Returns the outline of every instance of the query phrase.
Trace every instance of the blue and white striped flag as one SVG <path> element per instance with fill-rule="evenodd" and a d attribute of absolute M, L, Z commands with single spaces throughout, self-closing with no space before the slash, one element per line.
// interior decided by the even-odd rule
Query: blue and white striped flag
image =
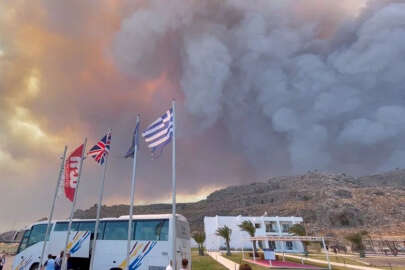
<path fill-rule="evenodd" d="M 163 147 L 171 141 L 173 134 L 174 123 L 173 118 L 173 110 L 169 109 L 165 114 L 160 117 L 149 126 L 142 134 L 148 146 L 151 150 L 153 157 L 158 157 L 161 153 L 163 151 Z"/>

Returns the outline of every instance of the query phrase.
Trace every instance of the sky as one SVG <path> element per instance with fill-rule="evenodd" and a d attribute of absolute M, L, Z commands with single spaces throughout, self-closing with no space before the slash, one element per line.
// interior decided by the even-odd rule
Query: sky
<path fill-rule="evenodd" d="M 2 176 L 0 203 L 0 231 L 19 228 L 39 218 L 47 216 L 64 146 L 73 151 L 87 136 L 90 148 L 111 127 L 112 143 L 103 204 L 128 203 L 132 161 L 123 158 L 129 145 L 137 113 L 141 115 L 142 130 L 170 107 L 172 98 L 177 101 L 177 174 L 178 202 L 198 201 L 213 191 L 226 186 L 266 180 L 269 176 L 299 174 L 311 170 L 334 171 L 360 175 L 402 167 L 405 162 L 405 19 L 405 4 L 394 0 L 347 0 L 343 1 L 303 0 L 270 1 L 266 0 L 233 0 L 191 1 L 139 0 L 39 1 L 5 0 L 0 2 L 0 169 Z M 135 204 L 168 202 L 171 194 L 171 147 L 167 147 L 159 159 L 152 161 L 145 143 L 141 142 L 137 171 Z M 77 208 L 86 208 L 95 204 L 103 169 L 88 158 L 84 163 Z M 61 196 L 56 204 L 56 218 L 66 218 L 69 214 L 70 203 Z"/>

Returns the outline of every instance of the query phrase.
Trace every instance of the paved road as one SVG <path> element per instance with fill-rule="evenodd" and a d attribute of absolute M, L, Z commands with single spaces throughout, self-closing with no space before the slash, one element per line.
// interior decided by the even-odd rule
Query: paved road
<path fill-rule="evenodd" d="M 239 264 L 236 263 L 222 256 L 220 252 L 208 252 L 208 255 L 228 269 L 231 270 L 239 270 Z"/>

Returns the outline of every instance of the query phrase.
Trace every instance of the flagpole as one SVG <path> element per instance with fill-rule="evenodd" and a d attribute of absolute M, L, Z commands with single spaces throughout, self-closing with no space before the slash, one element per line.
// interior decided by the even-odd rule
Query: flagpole
<path fill-rule="evenodd" d="M 62 265 L 62 269 L 65 270 L 67 267 L 66 254 L 67 256 L 67 247 L 68 245 L 71 232 L 72 221 L 76 204 L 80 181 L 82 170 L 83 160 L 84 162 L 85 156 L 85 151 L 87 143 L 87 138 L 85 138 L 81 157 L 79 167 L 77 182 L 74 194 L 74 196 L 71 211 L 69 219 L 68 229 L 65 243 L 63 261 Z"/>
<path fill-rule="evenodd" d="M 175 100 L 172 100 L 173 126 L 173 131 L 172 152 L 172 227 L 172 248 L 171 246 L 172 252 L 172 260 L 174 268 L 174 270 L 177 270 L 177 264 L 176 259 L 177 255 L 176 240 L 176 166 L 175 168 L 176 160 L 175 141 L 176 135 L 175 137 L 176 131 L 175 133 L 176 127 L 175 129 L 176 124 L 175 111 Z"/>
<path fill-rule="evenodd" d="M 51 223 L 53 216 L 55 204 L 56 201 L 62 175 L 64 165 L 66 156 L 67 148 L 67 146 L 65 146 L 63 154 L 61 157 L 61 161 L 62 160 L 58 176 L 57 184 L 56 185 L 55 192 L 48 219 L 47 227 L 45 235 L 45 237 L 42 249 L 40 260 L 40 267 L 42 264 L 43 260 L 49 235 L 51 224 Z"/>
<path fill-rule="evenodd" d="M 92 250 L 90 262 L 90 270 L 93 270 L 93 266 L 94 262 L 96 247 L 96 243 L 98 232 L 101 207 L 103 197 L 105 180 L 107 167 L 108 162 L 110 153 L 109 152 L 105 155 L 105 159 L 103 172 L 99 196 L 97 207 L 96 221 L 95 225 L 94 236 L 92 244 Z M 112 130 L 110 129 L 109 129 L 106 136 L 106 144 L 108 140 L 108 138 L 112 136 L 111 135 Z M 110 150 L 108 151 L 111 151 L 111 141 L 110 144 Z"/>
<path fill-rule="evenodd" d="M 131 184 L 130 199 L 129 215 L 128 232 L 127 248 L 126 259 L 126 269 L 129 270 L 130 264 L 130 253 L 132 236 L 133 232 L 132 227 L 133 215 L 133 211 L 134 197 L 135 189 L 136 169 L 137 153 L 138 147 L 137 138 L 139 130 L 134 131 L 136 132 L 133 137 L 134 142 L 133 165 Z M 136 120 L 136 127 L 137 129 L 140 120 L 139 118 L 139 114 L 138 113 Z"/>

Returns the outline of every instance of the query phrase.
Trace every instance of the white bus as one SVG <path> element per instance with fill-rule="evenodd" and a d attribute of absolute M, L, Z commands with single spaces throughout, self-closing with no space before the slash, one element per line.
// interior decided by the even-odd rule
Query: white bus
<path fill-rule="evenodd" d="M 68 247 L 68 251 L 71 257 L 69 261 L 73 269 L 78 270 L 89 269 L 90 257 L 94 255 L 94 270 L 124 270 L 126 266 L 128 227 L 129 216 L 124 216 L 117 218 L 101 218 L 97 235 L 96 254 L 92 254 L 91 248 L 94 235 L 95 219 L 74 219 L 72 223 L 72 231 Z M 171 223 L 172 215 L 168 214 L 158 215 L 133 215 L 133 235 L 131 243 L 130 270 L 165 270 L 170 261 L 169 254 L 171 238 L 169 227 Z M 38 268 L 46 231 L 47 221 L 36 223 L 26 228 L 18 249 L 13 265 L 13 270 L 37 270 Z M 186 218 L 181 215 L 177 215 L 176 229 L 177 263 L 179 270 L 182 259 L 186 258 L 189 262 L 189 270 L 191 268 L 190 229 Z M 49 253 L 56 257 L 64 248 L 67 234 L 68 220 L 59 220 L 52 223 L 44 259 L 44 263 Z"/>

